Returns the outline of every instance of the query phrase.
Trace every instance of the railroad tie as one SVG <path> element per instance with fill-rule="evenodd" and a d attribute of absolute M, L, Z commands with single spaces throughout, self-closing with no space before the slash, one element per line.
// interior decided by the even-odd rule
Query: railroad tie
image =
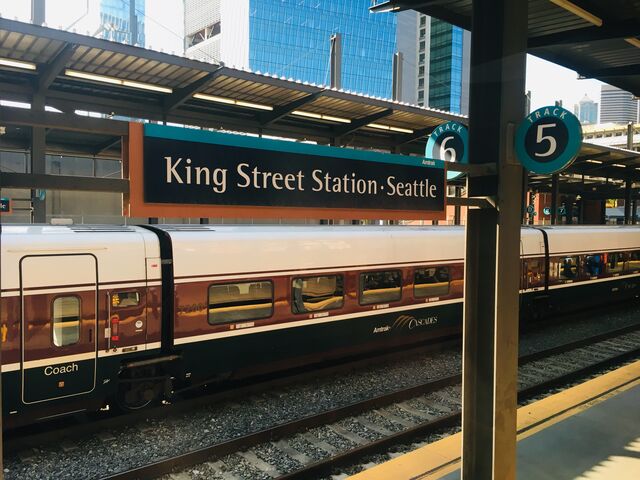
<path fill-rule="evenodd" d="M 297 461 L 302 465 L 310 464 L 313 460 L 312 458 L 301 452 L 292 447 L 287 441 L 283 440 L 272 442 L 275 447 L 293 459 Z"/>
<path fill-rule="evenodd" d="M 379 415 L 386 419 L 405 427 L 413 427 L 415 424 L 415 422 L 412 422 L 390 412 L 384 409 L 377 409 L 373 411 Z"/>
<path fill-rule="evenodd" d="M 361 417 L 356 417 L 357 422 L 361 424 L 368 429 L 384 436 L 389 436 L 393 434 L 393 432 L 381 425 L 376 424 L 376 423 L 371 421 L 367 418 Z"/>
<path fill-rule="evenodd" d="M 215 472 L 219 476 L 220 476 L 225 480 L 242 480 L 241 477 L 234 475 L 222 461 L 218 461 L 214 462 L 207 462 L 206 464 L 208 468 Z"/>
<path fill-rule="evenodd" d="M 238 452 L 237 454 L 247 461 L 250 465 L 254 467 L 258 470 L 273 478 L 276 478 L 282 475 L 277 469 L 276 467 L 260 459 L 257 455 L 250 451 L 245 451 L 243 452 Z"/>
<path fill-rule="evenodd" d="M 332 455 L 336 454 L 338 451 L 338 449 L 324 440 L 318 438 L 308 431 L 300 435 L 314 446 Z"/>
<path fill-rule="evenodd" d="M 348 440 L 357 445 L 365 445 L 371 442 L 363 438 L 357 434 L 346 429 L 336 424 L 326 426 L 331 430 L 340 436 Z"/>

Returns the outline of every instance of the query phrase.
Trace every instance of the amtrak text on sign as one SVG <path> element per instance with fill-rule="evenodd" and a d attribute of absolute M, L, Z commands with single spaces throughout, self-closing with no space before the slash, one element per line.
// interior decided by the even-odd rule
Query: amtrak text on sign
<path fill-rule="evenodd" d="M 289 209 L 335 209 L 337 215 L 341 209 L 383 212 L 413 212 L 407 218 L 420 218 L 426 213 L 443 212 L 445 205 L 445 171 L 443 161 L 297 143 L 153 125 L 146 125 L 144 130 L 142 179 L 144 204 L 157 204 L 207 206 L 222 208 L 231 207 L 266 207 L 269 213 L 286 218 Z M 376 213 L 371 214 L 360 218 L 376 218 Z M 313 217 L 313 212 L 307 212 L 307 217 Z"/>

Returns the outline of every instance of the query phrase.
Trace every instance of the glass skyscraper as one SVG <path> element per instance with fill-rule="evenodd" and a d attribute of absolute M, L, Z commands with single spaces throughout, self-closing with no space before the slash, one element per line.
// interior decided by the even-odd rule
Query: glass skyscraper
<path fill-rule="evenodd" d="M 428 106 L 457 113 L 461 113 L 462 87 L 463 41 L 463 30 L 459 28 L 435 18 L 431 18 L 431 32 L 429 67 L 429 91 Z"/>
<path fill-rule="evenodd" d="M 393 54 L 396 50 L 396 16 L 392 14 L 374 14 L 369 12 L 367 3 L 360 0 L 185 0 L 186 43 L 188 56 L 205 60 L 222 61 L 226 64 L 318 84 L 330 84 L 330 36 L 338 32 L 342 38 L 342 62 L 341 89 L 387 98 L 391 98 Z"/>
<path fill-rule="evenodd" d="M 144 24 L 145 12 L 145 0 L 100 0 L 100 22 L 103 28 L 100 36 L 106 39 L 123 43 L 136 44 L 141 46 L 145 46 L 145 28 Z M 137 34 L 135 39 L 131 40 L 132 30 L 130 27 L 131 9 L 135 12 L 136 27 Z"/>

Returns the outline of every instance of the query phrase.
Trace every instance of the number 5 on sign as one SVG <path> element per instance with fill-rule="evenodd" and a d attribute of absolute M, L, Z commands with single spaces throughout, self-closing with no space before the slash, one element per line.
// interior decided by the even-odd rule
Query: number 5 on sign
<path fill-rule="evenodd" d="M 548 124 L 544 124 L 538 125 L 537 130 L 537 142 L 541 144 L 544 140 L 549 142 L 549 147 L 547 151 L 543 153 L 535 153 L 535 156 L 540 157 L 546 157 L 552 155 L 556 151 L 557 143 L 556 139 L 550 135 L 544 136 L 543 132 L 545 128 L 552 128 L 556 126 L 556 123 L 552 123 Z"/>
<path fill-rule="evenodd" d="M 518 159 L 527 170 L 540 174 L 553 174 L 568 168 L 579 153 L 582 143 L 582 130 L 579 120 L 570 112 L 559 106 L 541 107 L 528 115 L 519 125 L 516 133 L 515 148 Z"/>

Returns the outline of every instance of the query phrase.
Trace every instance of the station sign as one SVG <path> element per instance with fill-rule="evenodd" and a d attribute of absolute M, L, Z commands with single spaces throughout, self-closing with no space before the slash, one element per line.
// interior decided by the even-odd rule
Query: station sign
<path fill-rule="evenodd" d="M 571 165 L 579 153 L 582 142 L 582 129 L 579 121 L 574 114 L 559 106 L 546 106 L 538 109 L 528 115 L 521 123 L 516 131 L 515 147 L 517 156 L 524 167 L 531 172 L 541 174 L 551 174 L 559 172 Z"/>
<path fill-rule="evenodd" d="M 0 214 L 8 214 L 12 213 L 12 206 L 10 198 L 6 198 L 2 197 L 4 198 L 0 198 Z"/>
<path fill-rule="evenodd" d="M 124 204 L 125 214 L 137 217 L 318 218 L 409 219 L 444 219 L 446 191 L 445 186 L 445 161 L 268 139 L 248 136 L 158 125 L 130 123 L 128 168 L 130 181 L 130 193 Z"/>
<path fill-rule="evenodd" d="M 425 151 L 425 157 L 451 162 L 464 164 L 468 163 L 468 131 L 465 125 L 458 122 L 451 121 L 440 125 L 432 132 L 428 139 Z M 452 180 L 459 177 L 464 174 L 456 172 L 447 172 L 447 179 Z"/>

